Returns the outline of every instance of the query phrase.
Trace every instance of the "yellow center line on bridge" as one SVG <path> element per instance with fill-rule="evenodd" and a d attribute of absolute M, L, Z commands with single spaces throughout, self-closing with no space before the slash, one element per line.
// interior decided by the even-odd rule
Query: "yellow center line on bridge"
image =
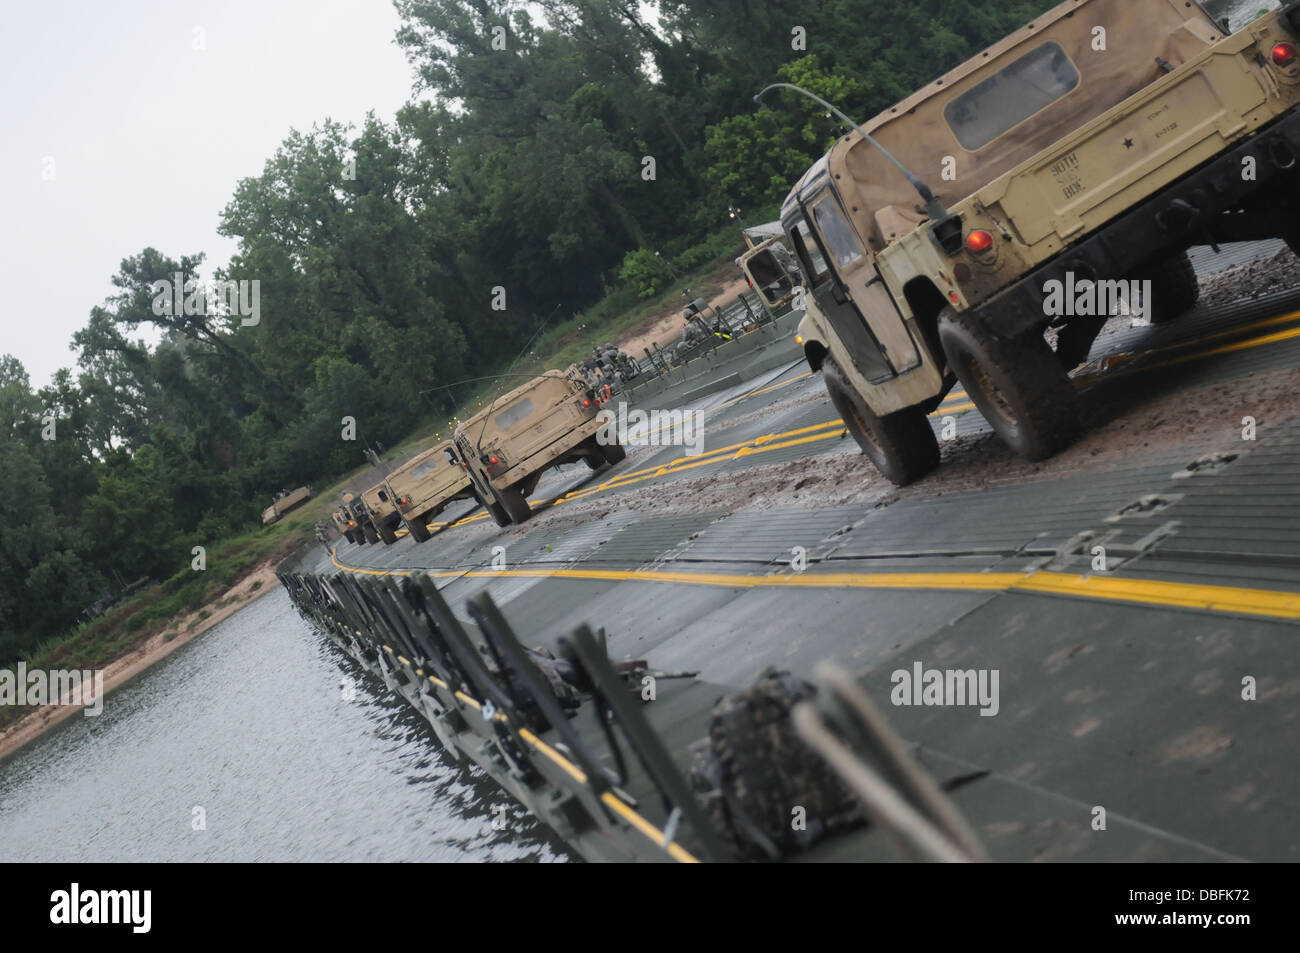
<path fill-rule="evenodd" d="M 505 570 L 476 569 L 427 572 L 432 578 L 526 578 L 653 583 L 745 589 L 777 588 L 794 589 L 853 589 L 1024 592 L 1076 598 L 1246 615 L 1289 621 L 1300 621 L 1300 593 L 1250 588 L 1041 571 L 1021 572 L 889 572 L 811 573 L 784 575 L 647 570 L 538 568 Z M 332 551 L 331 560 L 338 569 L 359 574 L 409 576 L 422 570 L 376 570 L 342 564 Z"/>

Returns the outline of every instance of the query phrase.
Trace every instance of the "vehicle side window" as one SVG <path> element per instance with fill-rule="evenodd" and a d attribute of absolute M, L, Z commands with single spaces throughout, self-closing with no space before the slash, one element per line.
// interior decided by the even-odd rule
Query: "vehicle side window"
<path fill-rule="evenodd" d="M 380 489 L 377 494 L 378 498 L 382 501 L 386 502 L 390 499 L 384 489 Z"/>
<path fill-rule="evenodd" d="M 804 220 L 799 219 L 792 230 L 788 232 L 791 242 L 808 278 L 808 287 L 817 287 L 830 275 L 827 266 L 809 232 L 807 224 Z"/>
<path fill-rule="evenodd" d="M 833 196 L 827 192 L 812 208 L 817 227 L 826 244 L 827 249 L 841 270 L 863 257 L 862 247 L 850 225 L 841 212 Z"/>
<path fill-rule="evenodd" d="M 455 454 L 454 450 L 449 447 L 444 449 L 444 453 L 448 464 L 452 466 L 458 465 L 458 461 Z"/>
<path fill-rule="evenodd" d="M 518 401 L 496 416 L 495 423 L 500 430 L 506 431 L 534 412 L 534 404 L 530 398 L 526 397 Z"/>
<path fill-rule="evenodd" d="M 1056 42 L 1046 42 L 951 101 L 945 108 L 945 118 L 961 146 L 968 151 L 975 152 L 1072 91 L 1079 85 L 1079 73 L 1062 48 Z"/>

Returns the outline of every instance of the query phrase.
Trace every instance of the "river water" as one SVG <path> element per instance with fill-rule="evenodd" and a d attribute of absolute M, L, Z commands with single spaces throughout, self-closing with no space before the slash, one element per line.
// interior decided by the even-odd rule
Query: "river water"
<path fill-rule="evenodd" d="M 564 847 L 485 777 L 452 764 L 424 719 L 302 621 L 278 587 L 106 698 L 102 716 L 77 715 L 0 765 L 0 861 L 553 861 L 569 859 Z M 507 805 L 504 831 L 493 828 L 499 805 Z M 351 694 L 341 689 L 347 675 L 356 683 Z"/>

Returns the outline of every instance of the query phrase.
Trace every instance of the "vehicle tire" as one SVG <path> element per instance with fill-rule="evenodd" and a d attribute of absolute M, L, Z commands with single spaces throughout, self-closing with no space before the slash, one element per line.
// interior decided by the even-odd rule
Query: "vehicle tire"
<path fill-rule="evenodd" d="M 1053 455 L 1073 442 L 1079 430 L 1078 398 L 1067 374 L 1039 331 L 1031 330 L 1011 339 L 998 338 L 969 312 L 958 313 L 948 306 L 938 315 L 938 333 L 949 365 L 982 415 L 1010 448 L 1027 460 L 1038 461 Z"/>
<path fill-rule="evenodd" d="M 877 469 L 894 484 L 901 486 L 911 483 L 938 467 L 940 455 L 937 440 L 925 414 L 918 408 L 912 407 L 881 417 L 872 412 L 863 397 L 850 386 L 843 372 L 834 359 L 828 356 L 822 364 L 823 378 L 833 404 L 845 422 L 849 432 Z"/>
<path fill-rule="evenodd" d="M 626 450 L 621 444 L 608 444 L 602 448 L 605 461 L 613 465 L 623 461 L 626 457 Z"/>
<path fill-rule="evenodd" d="M 379 541 L 379 536 L 372 525 L 367 522 L 362 528 L 366 542 L 372 544 L 377 544 Z"/>
<path fill-rule="evenodd" d="M 531 517 L 532 511 L 527 501 L 516 485 L 507 488 L 498 492 L 499 503 L 510 521 L 520 525 Z"/>
<path fill-rule="evenodd" d="M 1150 324 L 1163 324 L 1171 321 L 1190 310 L 1199 300 L 1200 292 L 1199 281 L 1186 250 L 1142 268 L 1130 278 L 1134 280 L 1148 280 L 1152 282 L 1151 301 L 1147 304 Z"/>
<path fill-rule="evenodd" d="M 355 543 L 355 540 L 352 531 L 347 531 L 342 534 L 348 543 Z"/>
<path fill-rule="evenodd" d="M 386 545 L 391 545 L 397 542 L 397 538 L 393 529 L 386 522 L 376 527 L 379 537 Z"/>
<path fill-rule="evenodd" d="M 587 456 L 583 458 L 587 466 L 593 471 L 598 469 L 606 462 L 602 453 L 600 456 L 594 455 Z"/>
<path fill-rule="evenodd" d="M 410 535 L 413 540 L 418 543 L 424 542 L 430 539 L 432 535 L 427 526 L 427 513 L 405 520 Z"/>
<path fill-rule="evenodd" d="M 512 521 L 502 505 L 498 502 L 483 503 L 484 507 L 499 527 L 504 527 L 511 525 Z"/>

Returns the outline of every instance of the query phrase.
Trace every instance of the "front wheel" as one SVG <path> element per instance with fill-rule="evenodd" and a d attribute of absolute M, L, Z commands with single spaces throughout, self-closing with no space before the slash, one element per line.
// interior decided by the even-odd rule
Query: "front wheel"
<path fill-rule="evenodd" d="M 938 317 L 939 337 L 949 364 L 977 408 L 998 435 L 1016 453 L 1032 461 L 1046 459 L 1070 444 L 1079 431 L 1078 399 L 1067 374 L 1041 334 L 1034 330 L 1013 338 L 999 338 L 968 312 L 959 313 L 948 307 Z"/>
<path fill-rule="evenodd" d="M 823 378 L 832 402 L 856 442 L 880 472 L 894 484 L 901 486 L 911 483 L 938 467 L 940 455 L 937 440 L 925 414 L 919 408 L 911 407 L 880 418 L 871 410 L 862 396 L 850 386 L 842 370 L 832 357 L 826 357 L 822 367 Z"/>

